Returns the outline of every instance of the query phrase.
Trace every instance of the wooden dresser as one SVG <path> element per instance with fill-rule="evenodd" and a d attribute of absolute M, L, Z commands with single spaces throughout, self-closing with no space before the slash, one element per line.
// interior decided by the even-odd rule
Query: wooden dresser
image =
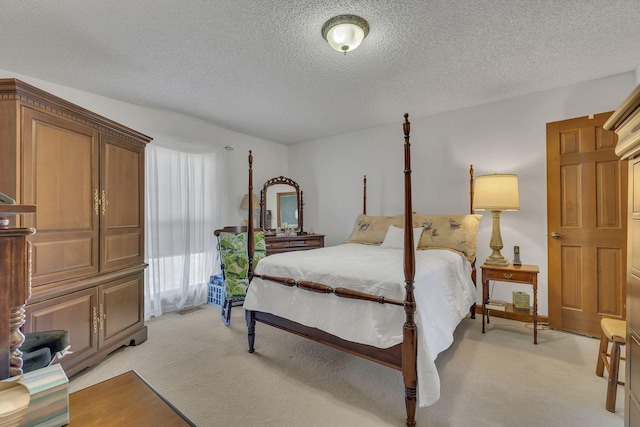
<path fill-rule="evenodd" d="M 626 337 L 625 420 L 625 426 L 640 426 L 640 84 L 628 97 L 612 115 L 604 125 L 605 129 L 615 131 L 618 135 L 618 141 L 615 152 L 623 159 L 628 159 L 629 168 L 628 179 L 628 220 L 627 237 L 628 241 L 626 295 L 626 316 L 627 332 Z"/>
<path fill-rule="evenodd" d="M 17 220 L 15 226 L 37 229 L 37 233 L 29 237 L 32 249 L 32 294 L 27 304 L 24 330 L 28 332 L 61 329 L 69 331 L 72 354 L 64 358 L 62 365 L 69 376 L 95 363 L 120 346 L 143 342 L 147 336 L 144 319 L 144 148 L 151 138 L 16 79 L 0 79 L 0 191 L 15 199 L 18 204 L 37 205 L 37 213 Z"/>
<path fill-rule="evenodd" d="M 324 247 L 324 235 L 314 234 L 310 235 L 278 236 L 269 236 L 265 235 L 265 239 L 267 254 L 267 256 L 279 253 L 285 252 L 306 250 Z"/>

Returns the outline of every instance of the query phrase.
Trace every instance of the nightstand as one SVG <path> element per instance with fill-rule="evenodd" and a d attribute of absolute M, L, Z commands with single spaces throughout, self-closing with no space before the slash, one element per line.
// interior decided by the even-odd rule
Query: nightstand
<path fill-rule="evenodd" d="M 506 311 L 510 313 L 514 313 L 516 318 L 523 321 L 532 320 L 534 328 L 534 344 L 537 344 L 537 325 L 538 321 L 537 304 L 537 278 L 539 271 L 539 267 L 535 265 L 527 265 L 515 266 L 511 264 L 503 266 L 484 264 L 481 266 L 482 272 L 482 332 L 485 333 L 485 316 L 486 318 L 486 323 L 490 323 L 489 314 L 490 310 L 486 306 L 489 300 L 489 281 L 528 284 L 532 285 L 533 289 L 533 305 L 529 310 L 516 308 L 511 304 L 507 304 Z"/>

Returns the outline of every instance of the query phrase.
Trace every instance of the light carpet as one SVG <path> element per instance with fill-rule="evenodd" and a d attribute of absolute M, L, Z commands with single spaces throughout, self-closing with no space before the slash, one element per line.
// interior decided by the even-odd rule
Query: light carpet
<path fill-rule="evenodd" d="M 169 313 L 147 322 L 149 335 L 148 341 L 138 346 L 121 348 L 99 364 L 72 377 L 70 381 L 70 393 L 130 370 L 135 370 L 198 426 L 323 426 L 404 426 L 405 415 L 402 377 L 400 372 L 262 324 L 256 325 L 256 353 L 248 354 L 243 309 L 234 308 L 230 327 L 222 325 L 219 307 L 205 305 L 205 309 L 188 315 Z M 538 330 L 538 345 L 533 344 L 531 327 L 522 323 L 493 317 L 486 334 L 481 334 L 481 319 L 475 319 L 465 318 L 456 330 L 454 344 L 439 356 L 436 362 L 441 376 L 441 399 L 433 405 L 417 411 L 417 426 L 594 426 L 622 426 L 624 418 L 624 388 L 619 386 L 616 413 L 605 410 L 606 379 L 594 375 L 599 340 L 555 330 Z"/>

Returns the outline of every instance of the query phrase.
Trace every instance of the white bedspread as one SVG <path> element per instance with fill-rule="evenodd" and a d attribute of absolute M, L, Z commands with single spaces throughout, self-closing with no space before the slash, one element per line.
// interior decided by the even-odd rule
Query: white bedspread
<path fill-rule="evenodd" d="M 440 395 L 440 381 L 434 362 L 438 354 L 451 345 L 455 328 L 468 312 L 475 299 L 475 287 L 470 277 L 471 265 L 462 257 L 451 250 L 416 250 L 415 296 L 417 304 L 416 322 L 418 329 L 418 406 L 427 406 L 436 402 Z M 286 286 L 254 277 L 244 303 L 244 309 L 266 312 L 330 333 L 344 339 L 381 348 L 388 348 L 401 342 L 405 316 L 404 307 L 341 298 L 331 294 L 320 294 Z M 268 256 L 259 262 L 255 273 L 318 282 L 334 287 L 341 287 L 403 301 L 404 293 L 403 251 L 399 249 L 382 249 L 376 245 L 344 244 L 314 250 L 284 253 Z"/>

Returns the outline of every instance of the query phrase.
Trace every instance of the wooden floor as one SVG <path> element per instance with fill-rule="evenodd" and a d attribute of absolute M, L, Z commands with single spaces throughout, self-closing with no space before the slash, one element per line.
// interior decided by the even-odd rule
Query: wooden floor
<path fill-rule="evenodd" d="M 72 427 L 99 426 L 103 427 L 118 426 L 152 426 L 156 427 L 167 426 L 196 426 L 167 401 L 133 370 L 123 374 L 73 393 L 69 397 L 69 409 L 70 421 L 68 425 Z"/>

